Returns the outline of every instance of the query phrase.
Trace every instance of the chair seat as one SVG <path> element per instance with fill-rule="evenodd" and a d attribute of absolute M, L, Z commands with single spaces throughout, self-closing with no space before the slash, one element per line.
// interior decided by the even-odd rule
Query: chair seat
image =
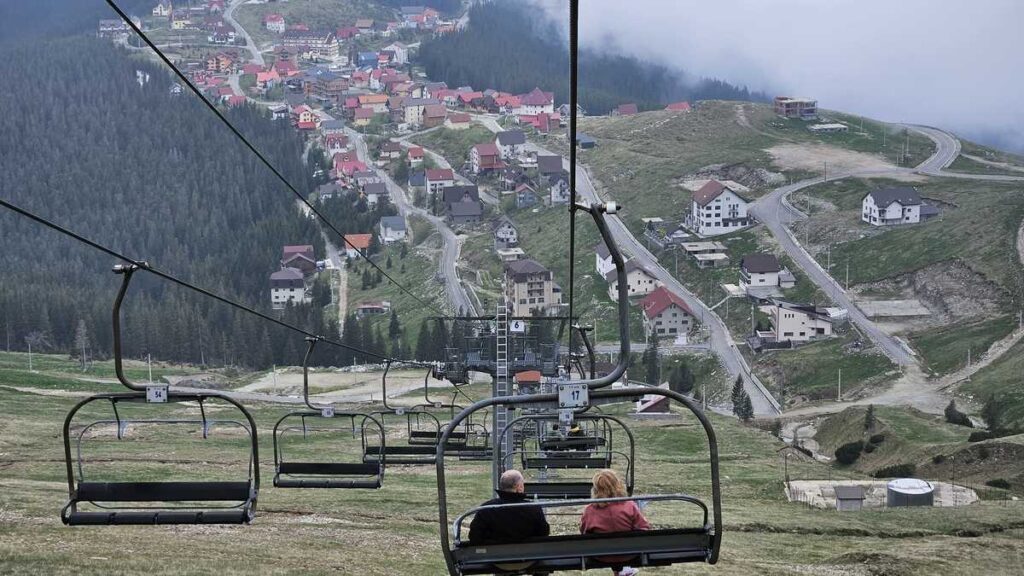
<path fill-rule="evenodd" d="M 452 552 L 461 574 L 505 574 L 538 573 L 563 570 L 584 570 L 590 568 L 619 566 L 626 564 L 633 566 L 664 566 L 677 563 L 706 561 L 710 556 L 713 538 L 707 528 L 695 528 L 597 534 L 571 534 L 528 539 L 522 542 L 479 545 L 462 543 Z M 503 569 L 498 565 L 529 562 L 525 567 L 511 570 Z"/>
<path fill-rule="evenodd" d="M 576 456 L 576 457 L 562 455 L 558 456 L 536 457 L 526 458 L 524 466 L 529 469 L 598 469 L 609 468 L 611 465 L 611 456 L 596 457 Z"/>
<path fill-rule="evenodd" d="M 301 478 L 285 477 L 278 475 L 273 478 L 274 486 L 280 488 L 305 488 L 344 489 L 381 489 L 382 483 L 379 478 L 365 479 L 341 478 L 329 478 L 325 477 L 317 478 Z"/>
<path fill-rule="evenodd" d="M 247 524 L 252 520 L 251 512 L 246 508 L 239 509 L 206 511 L 187 511 L 105 512 L 73 512 L 64 517 L 64 522 L 70 526 L 129 525 L 176 525 L 199 524 Z"/>
<path fill-rule="evenodd" d="M 554 499 L 589 498 L 591 497 L 592 482 L 524 482 L 525 492 L 528 498 Z"/>
<path fill-rule="evenodd" d="M 107 502 L 153 502 L 162 501 L 166 502 L 199 501 L 247 501 L 250 497 L 251 488 L 249 482 L 80 482 L 77 487 L 76 499 L 80 501 Z"/>
<path fill-rule="evenodd" d="M 343 463 L 281 462 L 278 467 L 278 474 L 299 475 L 321 475 L 344 476 L 366 476 L 377 475 L 380 471 L 380 466 L 375 463 Z"/>

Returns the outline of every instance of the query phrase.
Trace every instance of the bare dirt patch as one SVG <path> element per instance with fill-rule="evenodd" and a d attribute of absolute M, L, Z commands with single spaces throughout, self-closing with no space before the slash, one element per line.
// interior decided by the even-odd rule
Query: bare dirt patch
<path fill-rule="evenodd" d="M 853 151 L 822 144 L 806 144 L 787 143 L 774 146 L 766 150 L 772 157 L 775 165 L 784 170 L 799 170 L 811 172 L 822 172 L 827 162 L 829 172 L 870 171 L 881 171 L 895 169 L 894 165 L 877 155 Z M 923 177 L 910 173 L 902 175 L 892 174 L 892 178 L 910 181 L 922 181 Z"/>
<path fill-rule="evenodd" d="M 676 184 L 690 191 L 695 191 L 712 179 L 722 182 L 743 194 L 755 193 L 785 184 L 786 178 L 783 174 L 767 170 L 763 168 L 754 168 L 742 163 L 734 164 L 714 164 L 703 167 L 690 174 L 685 175 L 677 180 Z"/>

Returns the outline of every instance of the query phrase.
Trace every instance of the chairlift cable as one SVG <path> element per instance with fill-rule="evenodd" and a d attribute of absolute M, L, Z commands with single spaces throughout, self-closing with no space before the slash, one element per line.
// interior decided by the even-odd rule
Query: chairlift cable
<path fill-rule="evenodd" d="M 156 54 L 173 72 L 262 163 L 314 214 L 341 239 L 350 248 L 355 251 L 375 269 L 405 293 L 421 304 L 438 312 L 442 316 L 449 317 L 436 306 L 422 299 L 397 281 L 377 264 L 355 247 L 340 230 L 336 227 L 310 202 L 297 189 L 226 117 L 214 104 L 210 102 L 183 72 L 171 62 L 168 58 L 113 0 L 106 0 L 107 3 L 118 15 Z"/>
<path fill-rule="evenodd" d="M 136 260 L 60 225 L 0 198 L 0 205 L 18 214 L 115 258 L 135 266 L 173 283 L 288 329 L 330 345 L 349 350 L 357 354 L 389 362 L 418 365 L 423 364 L 415 361 L 396 359 L 377 353 L 368 351 L 312 333 L 274 317 L 184 280 L 154 267 L 145 261 Z"/>

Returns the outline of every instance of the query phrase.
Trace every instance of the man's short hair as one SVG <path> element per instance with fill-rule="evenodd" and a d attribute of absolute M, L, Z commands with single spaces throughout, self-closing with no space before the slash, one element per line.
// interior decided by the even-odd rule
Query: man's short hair
<path fill-rule="evenodd" d="M 507 492 L 514 491 L 519 484 L 523 482 L 523 475 L 517 470 L 506 470 L 501 476 L 499 480 L 499 490 Z"/>

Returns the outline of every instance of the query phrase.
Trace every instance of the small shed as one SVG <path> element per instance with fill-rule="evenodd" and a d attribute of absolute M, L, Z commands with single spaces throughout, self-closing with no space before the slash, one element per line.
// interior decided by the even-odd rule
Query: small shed
<path fill-rule="evenodd" d="M 861 510 L 865 497 L 865 490 L 863 486 L 854 485 L 850 486 L 835 486 L 836 508 L 839 511 L 857 511 Z"/>

